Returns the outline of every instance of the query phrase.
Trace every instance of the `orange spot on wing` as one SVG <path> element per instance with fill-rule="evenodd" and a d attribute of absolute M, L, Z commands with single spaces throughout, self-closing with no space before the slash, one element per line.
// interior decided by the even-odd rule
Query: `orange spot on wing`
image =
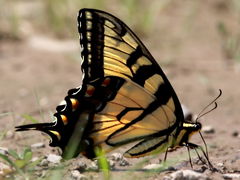
<path fill-rule="evenodd" d="M 102 86 L 106 87 L 107 86 L 110 84 L 110 78 L 105 78 L 103 82 L 102 81 Z"/>
<path fill-rule="evenodd" d="M 64 115 L 60 115 L 62 120 L 64 124 L 64 125 L 68 124 L 68 120 L 66 116 Z"/>
<path fill-rule="evenodd" d="M 87 85 L 87 89 L 85 95 L 87 97 L 91 97 L 93 94 L 95 90 L 95 87 L 91 85 Z"/>
<path fill-rule="evenodd" d="M 50 132 L 55 135 L 58 139 L 59 141 L 61 138 L 61 134 L 60 136 L 59 132 L 51 130 L 48 132 Z"/>
<path fill-rule="evenodd" d="M 77 109 L 79 105 L 79 101 L 78 100 L 74 98 L 70 98 L 71 103 L 72 105 L 72 109 L 75 110 Z"/>

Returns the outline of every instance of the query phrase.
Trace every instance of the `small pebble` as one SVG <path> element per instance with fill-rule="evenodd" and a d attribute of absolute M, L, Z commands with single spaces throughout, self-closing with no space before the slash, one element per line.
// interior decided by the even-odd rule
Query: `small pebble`
<path fill-rule="evenodd" d="M 181 170 L 179 171 L 177 171 L 171 174 L 170 176 L 172 180 L 180 180 L 184 178 L 183 173 Z"/>
<path fill-rule="evenodd" d="M 122 160 L 123 157 L 121 153 L 113 153 L 112 155 L 111 153 L 110 159 L 115 160 L 113 161 L 118 161 Z"/>
<path fill-rule="evenodd" d="M 171 180 L 173 179 L 169 176 L 165 176 L 164 175 L 163 180 Z"/>
<path fill-rule="evenodd" d="M 0 147 L 0 153 L 4 155 L 7 155 L 8 153 L 8 148 L 2 147 Z"/>
<path fill-rule="evenodd" d="M 12 168 L 7 165 L 0 162 L 0 175 L 4 175 L 4 176 L 12 172 L 14 170 L 10 169 Z"/>
<path fill-rule="evenodd" d="M 223 167 L 225 165 L 222 163 L 217 163 L 218 168 L 219 167 Z"/>
<path fill-rule="evenodd" d="M 219 170 L 224 171 L 227 169 L 224 164 L 225 163 L 220 163 L 222 162 L 216 164 L 216 166 L 217 166 Z"/>
<path fill-rule="evenodd" d="M 223 174 L 223 178 L 226 179 L 240 179 L 240 174 L 238 173 L 226 173 L 228 174 Z"/>
<path fill-rule="evenodd" d="M 119 163 L 119 166 L 124 166 L 122 167 L 126 166 L 129 166 L 131 164 L 124 158 L 122 158 Z"/>
<path fill-rule="evenodd" d="M 40 164 L 40 166 L 48 166 L 49 162 L 47 159 L 43 159 Z"/>
<path fill-rule="evenodd" d="M 203 165 L 203 166 L 198 167 L 200 168 L 195 168 L 195 172 L 202 173 L 203 173 L 209 168 L 207 167 Z"/>
<path fill-rule="evenodd" d="M 90 170 L 94 171 L 98 171 L 99 169 L 98 165 L 97 164 L 97 160 L 94 161 L 89 165 L 87 169 Z"/>
<path fill-rule="evenodd" d="M 148 170 L 159 169 L 163 167 L 163 165 L 161 164 L 148 164 L 150 165 L 145 165 L 147 166 L 143 167 L 143 169 Z"/>
<path fill-rule="evenodd" d="M 115 162 L 112 160 L 108 160 L 109 165 L 110 169 L 113 169 L 115 166 Z"/>
<path fill-rule="evenodd" d="M 60 161 L 62 158 L 63 157 L 53 154 L 49 154 L 47 157 L 47 161 L 51 162 L 52 163 L 60 163 Z"/>
<path fill-rule="evenodd" d="M 170 176 L 172 180 L 179 180 L 183 179 L 194 180 L 208 180 L 209 178 L 203 174 L 201 173 L 196 172 L 192 170 L 181 170 L 177 171 L 171 174 Z"/>
<path fill-rule="evenodd" d="M 202 128 L 202 132 L 209 134 L 215 133 L 215 131 L 213 127 L 211 126 L 203 126 Z"/>
<path fill-rule="evenodd" d="M 79 162 L 76 169 L 81 172 L 86 170 L 87 168 L 87 164 L 81 161 L 82 162 Z"/>
<path fill-rule="evenodd" d="M 41 143 L 36 143 L 31 145 L 31 148 L 39 149 L 40 148 L 44 148 L 45 146 L 45 144 L 40 142 Z"/>
<path fill-rule="evenodd" d="M 74 179 L 79 180 L 87 180 L 88 179 L 85 175 L 81 174 L 78 170 L 75 170 L 71 171 L 71 174 Z"/>
<path fill-rule="evenodd" d="M 239 136 L 239 132 L 238 131 L 234 131 L 232 134 L 233 137 L 238 137 Z"/>

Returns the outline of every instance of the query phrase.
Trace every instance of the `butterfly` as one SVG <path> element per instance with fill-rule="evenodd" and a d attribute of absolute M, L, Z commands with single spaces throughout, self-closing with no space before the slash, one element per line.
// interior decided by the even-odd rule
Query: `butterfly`
<path fill-rule="evenodd" d="M 200 146 L 189 142 L 190 137 L 195 133 L 200 131 L 202 126 L 200 122 L 194 122 L 185 120 L 180 102 L 174 90 L 163 71 L 148 50 L 130 28 L 118 18 L 106 12 L 93 9 L 80 9 L 78 17 L 78 27 L 81 49 L 82 62 L 81 66 L 83 77 L 81 86 L 70 90 L 65 98 L 65 103 L 56 107 L 55 122 L 24 125 L 16 127 L 17 131 L 36 130 L 41 131 L 49 135 L 51 138 L 50 146 L 62 148 L 64 158 L 71 158 L 81 154 L 89 158 L 96 158 L 95 148 L 98 148 L 105 152 L 109 152 L 121 146 L 135 142 L 135 145 L 124 153 L 124 157 L 141 157 L 158 153 L 168 152 L 169 150 L 184 146 L 195 149 Z"/>

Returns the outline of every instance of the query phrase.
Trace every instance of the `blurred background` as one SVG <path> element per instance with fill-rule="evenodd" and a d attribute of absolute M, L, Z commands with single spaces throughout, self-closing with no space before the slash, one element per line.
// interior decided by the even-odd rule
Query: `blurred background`
<path fill-rule="evenodd" d="M 34 122 L 46 122 L 51 121 L 51 115 L 60 101 L 66 96 L 68 89 L 81 85 L 80 53 L 76 19 L 80 8 L 96 8 L 109 12 L 123 20 L 141 39 L 165 72 L 179 97 L 180 101 L 184 104 L 195 114 L 201 111 L 218 93 L 218 89 L 223 89 L 223 94 L 219 101 L 219 108 L 202 119 L 203 124 L 211 126 L 215 129 L 215 134 L 208 136 L 205 141 L 216 148 L 212 150 L 214 159 L 222 153 L 222 158 L 228 158 L 229 152 L 239 148 L 239 141 L 234 138 L 232 134 L 238 135 L 239 131 L 240 67 L 240 0 L 234 0 L 187 0 L 183 1 L 173 0 L 117 0 L 15 0 L 0 0 L 0 147 L 18 149 L 39 141 L 48 143 L 45 137 L 39 136 L 36 141 L 32 138 L 36 133 L 24 134 L 14 133 L 14 126 Z M 223 146 L 225 149 L 223 154 Z"/>

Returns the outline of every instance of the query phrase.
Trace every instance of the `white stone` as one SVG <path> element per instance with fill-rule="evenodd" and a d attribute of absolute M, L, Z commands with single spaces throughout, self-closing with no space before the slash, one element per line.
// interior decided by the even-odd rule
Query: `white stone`
<path fill-rule="evenodd" d="M 78 170 L 75 170 L 71 171 L 71 174 L 74 179 L 79 180 L 87 180 L 88 179 L 85 175 L 81 174 Z"/>
<path fill-rule="evenodd" d="M 114 153 L 112 154 L 111 154 L 110 158 L 115 161 L 120 161 L 123 157 L 121 153 Z"/>
<path fill-rule="evenodd" d="M 223 178 L 230 179 L 240 179 L 240 174 L 238 173 L 226 173 L 228 174 L 223 174 Z"/>
<path fill-rule="evenodd" d="M 0 153 L 4 155 L 7 155 L 8 153 L 8 148 L 2 147 L 0 147 Z"/>
<path fill-rule="evenodd" d="M 170 176 L 171 176 L 173 180 L 179 180 L 183 179 L 194 180 L 208 180 L 208 177 L 206 175 L 196 172 L 192 170 L 181 170 L 177 171 L 171 174 Z"/>
<path fill-rule="evenodd" d="M 109 166 L 112 170 L 115 166 L 115 162 L 112 160 L 108 160 Z"/>
<path fill-rule="evenodd" d="M 46 147 L 45 146 L 45 144 L 40 142 L 41 143 L 36 143 L 31 145 L 31 148 L 36 148 L 37 149 Z"/>
<path fill-rule="evenodd" d="M 52 163 L 60 163 L 60 161 L 62 158 L 63 157 L 53 154 L 49 154 L 47 157 L 47 161 L 51 162 Z"/>
<path fill-rule="evenodd" d="M 223 167 L 224 165 L 224 164 L 220 162 L 221 163 L 217 163 L 218 168 L 219 167 Z"/>
<path fill-rule="evenodd" d="M 123 166 L 127 166 L 131 164 L 124 158 L 123 157 L 121 161 L 120 159 L 119 165 L 125 167 Z"/>
<path fill-rule="evenodd" d="M 87 164 L 81 161 L 81 162 L 78 163 L 77 169 L 79 169 L 81 171 L 85 170 L 87 168 Z"/>
<path fill-rule="evenodd" d="M 49 162 L 47 159 L 43 159 L 40 164 L 42 166 L 48 166 Z"/>
<path fill-rule="evenodd" d="M 210 134 L 210 133 L 214 133 L 215 131 L 213 127 L 211 126 L 203 126 L 202 128 L 202 132 Z"/>
<path fill-rule="evenodd" d="M 177 171 L 175 172 L 170 175 L 172 180 L 179 180 L 183 179 L 183 172 L 181 171 Z"/>
<path fill-rule="evenodd" d="M 96 160 L 92 162 L 88 167 L 89 170 L 97 171 L 99 168 L 97 162 L 97 160 Z"/>
<path fill-rule="evenodd" d="M 161 164 L 148 164 L 150 165 L 146 165 L 146 166 L 142 168 L 148 170 L 159 169 L 163 167 L 163 165 Z"/>

